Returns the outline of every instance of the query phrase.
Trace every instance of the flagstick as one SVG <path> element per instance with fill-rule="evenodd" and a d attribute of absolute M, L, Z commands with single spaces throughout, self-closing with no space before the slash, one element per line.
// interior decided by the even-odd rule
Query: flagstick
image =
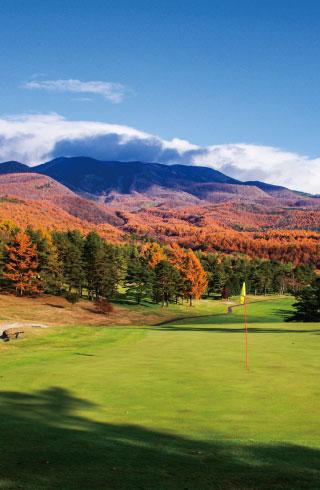
<path fill-rule="evenodd" d="M 245 330 L 245 334 L 246 352 L 246 369 L 248 369 L 249 368 L 248 363 L 248 333 L 247 314 L 247 306 L 246 295 L 244 298 L 244 314 Z"/>

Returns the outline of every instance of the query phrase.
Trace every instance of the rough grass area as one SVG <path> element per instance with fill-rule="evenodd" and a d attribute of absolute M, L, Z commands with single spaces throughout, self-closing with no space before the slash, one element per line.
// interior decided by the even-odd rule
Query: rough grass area
<path fill-rule="evenodd" d="M 164 323 L 160 309 L 149 307 L 154 315 L 160 314 L 158 326 L 150 326 L 141 321 L 140 326 L 114 327 L 105 328 L 90 326 L 48 329 L 34 336 L 0 345 L 0 488 L 32 490 L 111 489 L 217 489 L 221 490 L 320 489 L 319 366 L 320 324 L 283 323 L 281 310 L 290 309 L 291 299 L 272 298 L 267 301 L 252 303 L 248 309 L 250 324 L 249 334 L 250 370 L 244 370 L 244 338 L 241 309 L 236 307 L 231 315 L 225 315 L 226 305 L 207 300 L 189 310 L 184 306 L 169 313 L 178 318 L 185 314 L 191 318 Z"/>
<path fill-rule="evenodd" d="M 131 302 L 121 298 L 114 306 L 114 312 L 107 315 L 97 313 L 94 303 L 90 301 L 82 300 L 75 304 L 69 303 L 65 298 L 45 295 L 38 298 L 18 297 L 14 295 L 5 295 L 3 293 L 0 297 L 0 324 L 8 322 L 27 322 L 42 323 L 53 326 L 80 325 L 97 325 L 101 326 L 116 325 L 138 325 L 142 323 L 149 325 L 155 324 L 162 321 L 166 321 L 177 316 L 190 316 L 190 310 L 184 306 L 178 305 L 171 305 L 170 308 L 161 308 L 161 306 L 146 302 L 139 306 Z M 203 311 L 203 306 L 201 304 L 196 307 L 196 313 Z M 220 307 L 225 310 L 225 306 Z"/>

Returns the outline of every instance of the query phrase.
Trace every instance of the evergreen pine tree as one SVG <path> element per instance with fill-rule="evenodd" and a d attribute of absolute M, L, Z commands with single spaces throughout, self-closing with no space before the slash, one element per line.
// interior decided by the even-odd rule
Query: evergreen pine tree
<path fill-rule="evenodd" d="M 125 274 L 125 261 L 123 255 L 119 249 L 119 247 L 110 244 L 104 243 L 104 251 L 103 260 L 101 264 L 100 274 L 101 278 L 101 292 L 103 296 L 109 299 L 113 297 L 116 293 L 119 285 L 124 278 Z"/>
<path fill-rule="evenodd" d="M 79 296 L 83 295 L 82 294 L 82 290 L 85 284 L 85 273 L 83 259 L 83 239 L 79 231 L 76 230 L 67 232 L 66 238 L 65 247 L 63 251 L 63 256 L 64 276 L 69 286 L 69 291 L 72 291 L 72 289 L 76 289 Z"/>
<path fill-rule="evenodd" d="M 168 306 L 169 302 L 170 302 L 177 298 L 181 293 L 181 276 L 178 270 L 170 262 L 163 260 L 158 262 L 154 269 L 154 273 L 153 295 L 156 302 L 162 301 L 162 306 Z"/>
<path fill-rule="evenodd" d="M 145 264 L 144 260 L 140 257 L 134 258 L 129 261 L 126 278 L 125 279 L 125 285 L 127 289 L 127 294 L 134 296 L 137 303 L 140 304 L 143 298 L 150 296 L 152 291 L 153 279 L 154 275 L 153 271 L 149 266 Z"/>
<path fill-rule="evenodd" d="M 63 267 L 58 255 L 58 251 L 53 241 L 51 234 L 46 230 L 34 230 L 31 226 L 27 226 L 26 232 L 33 244 L 35 244 L 37 248 L 38 266 L 38 271 L 42 280 L 44 292 L 52 294 L 61 294 L 63 287 Z"/>
<path fill-rule="evenodd" d="M 89 299 L 93 300 L 95 296 L 97 298 L 101 293 L 102 284 L 104 276 L 104 261 L 105 257 L 104 248 L 104 243 L 100 236 L 95 231 L 91 231 L 87 236 L 84 243 L 83 252 L 83 258 L 86 281 L 86 287 L 87 285 Z"/>
<path fill-rule="evenodd" d="M 293 306 L 295 310 L 294 314 L 288 318 L 288 321 L 316 322 L 320 322 L 320 279 L 318 278 L 310 285 L 306 287 L 302 290 L 296 295 L 297 302 Z"/>

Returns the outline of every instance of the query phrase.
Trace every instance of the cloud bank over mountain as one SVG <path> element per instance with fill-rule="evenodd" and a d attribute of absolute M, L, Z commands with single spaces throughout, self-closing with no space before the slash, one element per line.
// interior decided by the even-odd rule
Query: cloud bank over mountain
<path fill-rule="evenodd" d="M 0 118 L 0 161 L 15 160 L 32 165 L 38 164 L 58 156 L 86 156 L 106 160 L 139 161 L 166 163 L 179 163 L 212 167 L 240 180 L 259 180 L 307 192 L 320 193 L 320 158 L 313 158 L 267 146 L 241 143 L 235 144 L 214 145 L 202 147 L 181 139 L 175 138 L 169 141 L 127 126 L 90 121 L 73 121 L 56 114 L 25 114 Z"/>

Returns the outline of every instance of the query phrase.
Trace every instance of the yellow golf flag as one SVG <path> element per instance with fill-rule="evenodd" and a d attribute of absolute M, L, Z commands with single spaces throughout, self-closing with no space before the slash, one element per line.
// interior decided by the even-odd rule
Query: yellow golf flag
<path fill-rule="evenodd" d="M 244 304 L 245 303 L 246 293 L 246 285 L 244 281 L 243 284 L 240 295 L 240 304 Z"/>

